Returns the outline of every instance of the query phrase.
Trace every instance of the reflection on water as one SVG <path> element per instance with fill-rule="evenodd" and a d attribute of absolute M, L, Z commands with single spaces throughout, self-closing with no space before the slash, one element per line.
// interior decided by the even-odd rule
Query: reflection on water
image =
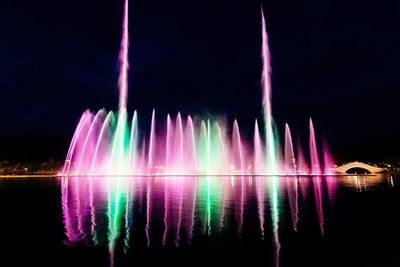
<path fill-rule="evenodd" d="M 71 246 L 78 245 L 107 247 L 110 255 L 110 265 L 114 265 L 117 250 L 127 253 L 133 250 L 132 245 L 135 233 L 143 233 L 145 240 L 141 246 L 148 247 L 178 247 L 191 245 L 194 240 L 204 237 L 213 237 L 225 231 L 239 239 L 246 238 L 245 224 L 250 221 L 257 226 L 258 238 L 261 242 L 269 242 L 273 244 L 271 253 L 275 266 L 279 266 L 279 258 L 281 246 L 281 230 L 284 224 L 290 223 L 293 232 L 299 232 L 299 222 L 307 219 L 302 214 L 302 209 L 312 207 L 319 226 L 320 236 L 324 239 L 325 227 L 325 207 L 334 205 L 335 195 L 337 186 L 344 186 L 359 191 L 366 191 L 368 187 L 385 179 L 393 186 L 393 179 L 375 176 L 321 177 L 277 177 L 237 176 L 227 177 L 199 177 L 61 177 L 63 219 L 65 230 L 65 244 Z M 286 208 L 291 218 L 282 220 Z"/>
<path fill-rule="evenodd" d="M 275 266 L 279 266 L 279 254 L 281 245 L 279 241 L 278 225 L 279 219 L 279 188 L 278 177 L 271 177 L 271 195 L 270 193 L 271 198 L 271 202 L 272 224 L 273 232 L 275 247 L 275 256 L 274 260 L 275 262 Z"/>

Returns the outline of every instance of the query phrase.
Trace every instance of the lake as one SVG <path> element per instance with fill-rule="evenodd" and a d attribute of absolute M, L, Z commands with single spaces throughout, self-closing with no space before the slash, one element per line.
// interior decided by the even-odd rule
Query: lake
<path fill-rule="evenodd" d="M 400 230 L 399 205 L 400 201 L 399 178 L 387 175 L 365 176 L 288 176 L 229 176 L 125 177 L 48 177 L 0 178 L 0 266 L 25 266 L 30 265 L 53 266 L 144 266 L 163 265 L 186 266 L 243 266 L 247 265 L 284 266 L 400 266 Z"/>

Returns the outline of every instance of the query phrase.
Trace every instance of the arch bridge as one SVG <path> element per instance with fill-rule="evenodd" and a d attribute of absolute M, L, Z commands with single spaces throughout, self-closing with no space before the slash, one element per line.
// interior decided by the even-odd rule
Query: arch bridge
<path fill-rule="evenodd" d="M 340 173 L 345 173 L 349 170 L 353 168 L 357 168 L 364 169 L 368 171 L 373 174 L 376 173 L 378 173 L 384 170 L 385 169 L 376 167 L 360 162 L 354 161 L 356 162 L 351 162 L 340 166 L 335 168 L 336 171 Z"/>

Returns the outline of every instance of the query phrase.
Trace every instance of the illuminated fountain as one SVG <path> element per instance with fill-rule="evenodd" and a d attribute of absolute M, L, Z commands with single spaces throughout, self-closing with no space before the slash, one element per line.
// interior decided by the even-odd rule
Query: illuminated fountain
<path fill-rule="evenodd" d="M 101 110 L 96 113 L 85 111 L 80 120 L 73 136 L 63 168 L 59 175 L 300 175 L 316 175 L 331 174 L 333 164 L 326 145 L 324 149 L 324 165 L 321 166 L 313 124 L 310 118 L 310 137 L 309 142 L 310 165 L 307 161 L 300 146 L 294 151 L 289 127 L 286 123 L 285 131 L 284 158 L 280 159 L 279 139 L 272 115 L 271 100 L 271 71 L 268 38 L 264 16 L 262 13 L 262 60 L 263 120 L 264 130 L 260 134 L 259 123 L 255 121 L 253 145 L 241 137 L 239 123 L 235 120 L 232 128 L 226 124 L 224 118 L 212 120 L 207 118 L 195 120 L 190 115 L 184 117 L 179 113 L 175 116 L 168 115 L 165 122 L 166 128 L 161 131 L 156 131 L 155 109 L 153 110 L 149 134 L 140 131 L 137 111 L 130 118 L 127 111 L 128 75 L 129 64 L 128 59 L 129 36 L 128 27 L 128 0 L 125 0 L 121 47 L 119 56 L 120 70 L 118 85 L 119 89 L 119 108 L 117 112 Z"/>

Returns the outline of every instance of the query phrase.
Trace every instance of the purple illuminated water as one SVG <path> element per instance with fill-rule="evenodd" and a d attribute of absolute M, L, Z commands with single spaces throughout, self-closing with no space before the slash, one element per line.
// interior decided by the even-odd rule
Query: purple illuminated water
<path fill-rule="evenodd" d="M 61 177 L 62 207 L 66 238 L 65 243 L 72 247 L 83 243 L 85 246 L 108 247 L 109 263 L 114 266 L 116 253 L 129 253 L 132 247 L 145 246 L 149 249 L 165 247 L 185 248 L 192 243 L 197 244 L 206 236 L 212 240 L 224 236 L 225 231 L 230 230 L 230 238 L 248 238 L 249 233 L 256 243 L 268 236 L 274 241 L 275 246 L 272 260 L 278 267 L 281 244 L 279 234 L 284 200 L 289 202 L 288 209 L 291 215 L 288 223 L 292 225 L 294 232 L 298 231 L 299 220 L 304 220 L 304 214 L 300 215 L 301 208 L 299 194 L 308 197 L 307 193 L 299 188 L 299 182 L 307 184 L 312 183 L 315 195 L 312 206 L 316 207 L 316 219 L 320 224 L 321 237 L 324 233 L 324 215 L 322 201 L 322 189 L 327 188 L 333 192 L 337 190 L 334 184 L 322 181 L 319 177 L 303 178 L 288 176 L 278 181 L 276 177 L 250 176 L 217 176 L 188 177 L 180 176 L 158 177 L 104 177 Z M 253 208 L 257 216 L 249 213 Z M 273 190 L 279 184 L 280 191 Z"/>
<path fill-rule="evenodd" d="M 234 120 L 232 128 L 226 124 L 226 118 L 215 119 L 196 117 L 193 121 L 191 116 L 183 116 L 179 112 L 175 117 L 167 115 L 166 122 L 156 122 L 154 109 L 151 117 L 149 134 L 144 132 L 139 128 L 138 112 L 134 112 L 132 119 L 128 118 L 127 107 L 128 79 L 128 53 L 129 37 L 128 0 L 125 1 L 120 56 L 120 68 L 119 85 L 120 93 L 119 108 L 117 113 L 107 112 L 103 109 L 96 113 L 85 111 L 82 116 L 74 134 L 63 168 L 59 175 L 211 175 L 234 175 L 249 174 L 254 175 L 333 174 L 333 162 L 326 144 L 323 151 L 325 168 L 321 167 L 314 128 L 310 119 L 310 165 L 306 162 L 301 149 L 297 150 L 298 158 L 296 159 L 289 127 L 285 125 L 285 138 L 284 157 L 279 144 L 279 138 L 273 121 L 271 103 L 271 77 L 270 54 L 264 14 L 262 12 L 262 59 L 263 65 L 262 78 L 264 131 L 260 131 L 257 120 L 255 124 L 253 142 L 248 142 L 241 136 L 238 121 Z M 167 125 L 164 129 L 159 125 Z"/>

